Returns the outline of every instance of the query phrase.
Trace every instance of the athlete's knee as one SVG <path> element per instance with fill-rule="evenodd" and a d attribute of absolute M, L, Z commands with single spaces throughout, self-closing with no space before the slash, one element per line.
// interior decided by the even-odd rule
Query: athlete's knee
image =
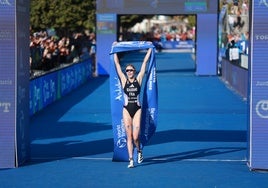
<path fill-rule="evenodd" d="M 136 145 L 139 141 L 139 137 L 137 136 L 133 136 L 133 140 Z"/>
<path fill-rule="evenodd" d="M 127 140 L 128 142 L 132 142 L 133 140 L 133 135 L 131 134 L 127 134 Z"/>

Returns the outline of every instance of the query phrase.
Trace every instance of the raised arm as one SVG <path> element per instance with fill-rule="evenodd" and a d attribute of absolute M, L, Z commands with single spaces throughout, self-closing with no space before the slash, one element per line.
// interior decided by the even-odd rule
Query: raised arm
<path fill-rule="evenodd" d="M 121 67 L 117 53 L 114 53 L 114 58 L 115 66 L 116 70 L 121 82 L 122 87 L 124 85 L 122 84 L 126 82 L 126 78 L 123 72 L 122 71 Z"/>
<path fill-rule="evenodd" d="M 137 79 L 140 85 L 141 83 L 143 78 L 146 70 L 146 66 L 151 54 L 152 50 L 152 48 L 149 48 L 147 51 L 146 55 L 145 56 L 142 64 L 141 67 L 139 74 L 137 75 Z"/>

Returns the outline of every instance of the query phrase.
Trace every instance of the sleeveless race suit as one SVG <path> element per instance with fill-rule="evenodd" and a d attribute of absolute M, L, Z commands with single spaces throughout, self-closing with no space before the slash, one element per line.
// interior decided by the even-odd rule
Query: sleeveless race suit
<path fill-rule="evenodd" d="M 140 85 L 137 80 L 136 77 L 135 80 L 131 83 L 128 79 L 126 82 L 124 89 L 124 100 L 125 102 L 124 107 L 128 112 L 132 118 L 133 118 L 136 112 L 141 108 L 139 98 L 140 91 L 141 89 Z"/>

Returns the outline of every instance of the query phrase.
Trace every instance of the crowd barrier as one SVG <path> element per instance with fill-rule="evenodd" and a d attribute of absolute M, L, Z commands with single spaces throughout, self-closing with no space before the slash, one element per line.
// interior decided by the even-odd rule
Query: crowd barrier
<path fill-rule="evenodd" d="M 247 98 L 248 94 L 248 70 L 231 62 L 226 59 L 223 59 L 222 62 L 222 71 L 221 69 L 222 75 L 222 79 L 226 82 L 237 92 L 244 98 Z"/>
<path fill-rule="evenodd" d="M 91 78 L 91 59 L 81 62 L 75 63 L 60 69 L 55 70 L 41 76 L 34 78 L 30 80 L 30 93 L 29 100 L 30 116 L 34 115 L 37 112 L 41 110 L 50 104 L 61 98 Z"/>
<path fill-rule="evenodd" d="M 192 49 L 196 46 L 195 45 L 194 41 L 190 40 L 185 40 L 187 41 L 166 41 L 162 42 L 162 48 L 167 49 Z"/>

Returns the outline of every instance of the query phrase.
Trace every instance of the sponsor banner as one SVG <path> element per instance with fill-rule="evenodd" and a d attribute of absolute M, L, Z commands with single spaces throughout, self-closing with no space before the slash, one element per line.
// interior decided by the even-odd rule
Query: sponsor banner
<path fill-rule="evenodd" d="M 190 40 L 186 40 L 188 41 L 165 41 L 160 43 L 162 43 L 162 47 L 165 49 L 193 49 L 194 47 L 194 41 Z"/>
<path fill-rule="evenodd" d="M 114 14 L 97 14 L 97 34 L 115 34 L 116 32 L 116 24 L 115 19 L 116 21 L 116 15 Z"/>
<path fill-rule="evenodd" d="M 208 8 L 207 5 L 207 0 L 189 0 L 184 3 L 184 7 L 186 12 L 206 12 Z"/>
<path fill-rule="evenodd" d="M 61 81 L 57 81 L 57 72 L 53 72 L 55 73 L 48 74 L 37 78 L 30 81 L 30 93 L 29 100 L 30 108 L 29 106 L 30 111 L 30 115 L 32 115 L 41 110 L 46 106 L 57 100 L 57 92 L 58 84 Z"/>
<path fill-rule="evenodd" d="M 253 25 L 251 41 L 252 44 L 251 49 L 251 67 L 250 65 L 251 72 L 250 85 L 251 89 L 250 98 L 250 143 L 249 164 L 250 168 L 255 169 L 268 169 L 268 149 L 268 99 L 268 77 L 267 73 L 268 67 L 267 60 L 268 62 L 268 53 L 267 55 L 268 47 L 268 33 L 266 28 L 268 23 L 267 17 L 268 17 L 268 0 L 254 0 L 252 6 L 252 23 Z"/>
<path fill-rule="evenodd" d="M 15 163 L 15 135 L 16 113 L 16 73 L 15 40 L 15 13 L 16 9 L 14 0 L 7 0 L 5 1 L 0 1 L 0 68 L 1 72 L 0 77 L 0 137 L 0 168 L 14 168 L 16 164 Z"/>
<path fill-rule="evenodd" d="M 137 50 L 142 50 L 155 47 L 149 42 L 134 41 L 130 42 L 120 42 L 113 46 L 110 55 L 111 66 L 110 67 L 110 90 L 111 108 L 112 122 L 114 141 L 114 150 L 113 161 L 128 161 L 129 158 L 127 150 L 126 134 L 122 117 L 123 103 L 123 91 L 121 87 L 120 81 L 115 69 L 113 55 L 114 53 L 121 52 Z M 149 62 L 147 66 L 147 73 L 144 79 L 145 80 L 144 84 L 145 84 L 143 96 L 141 128 L 141 147 L 143 147 L 150 139 L 153 135 L 156 129 L 157 125 L 158 104 L 158 100 L 156 70 L 156 63 L 155 59 L 154 50 L 152 52 Z M 137 154 L 137 150 L 135 148 L 134 159 Z"/>
<path fill-rule="evenodd" d="M 67 67 L 45 75 L 36 78 L 30 81 L 30 94 L 29 98 L 30 110 L 30 116 L 41 110 L 48 105 L 59 99 L 69 93 L 76 88 L 87 81 L 91 76 L 91 59 L 83 62 L 71 65 Z"/>
<path fill-rule="evenodd" d="M 179 14 L 208 13 L 216 13 L 218 9 L 217 5 L 217 1 L 213 0 L 157 0 L 96 0 L 97 10 L 98 13 L 106 13 L 127 14 L 131 14 L 135 15 L 140 14 L 151 14 L 155 15 L 160 14 Z"/>
<path fill-rule="evenodd" d="M 96 16 L 97 22 L 97 43 L 96 47 L 97 53 L 96 52 L 97 69 L 98 75 L 109 75 L 110 66 L 110 62 L 108 57 L 107 59 L 107 53 L 108 55 L 110 51 L 110 47 L 113 42 L 116 41 L 117 23 L 117 15 L 115 14 L 97 14 L 97 18 Z M 97 52 L 102 52 L 100 53 Z"/>

